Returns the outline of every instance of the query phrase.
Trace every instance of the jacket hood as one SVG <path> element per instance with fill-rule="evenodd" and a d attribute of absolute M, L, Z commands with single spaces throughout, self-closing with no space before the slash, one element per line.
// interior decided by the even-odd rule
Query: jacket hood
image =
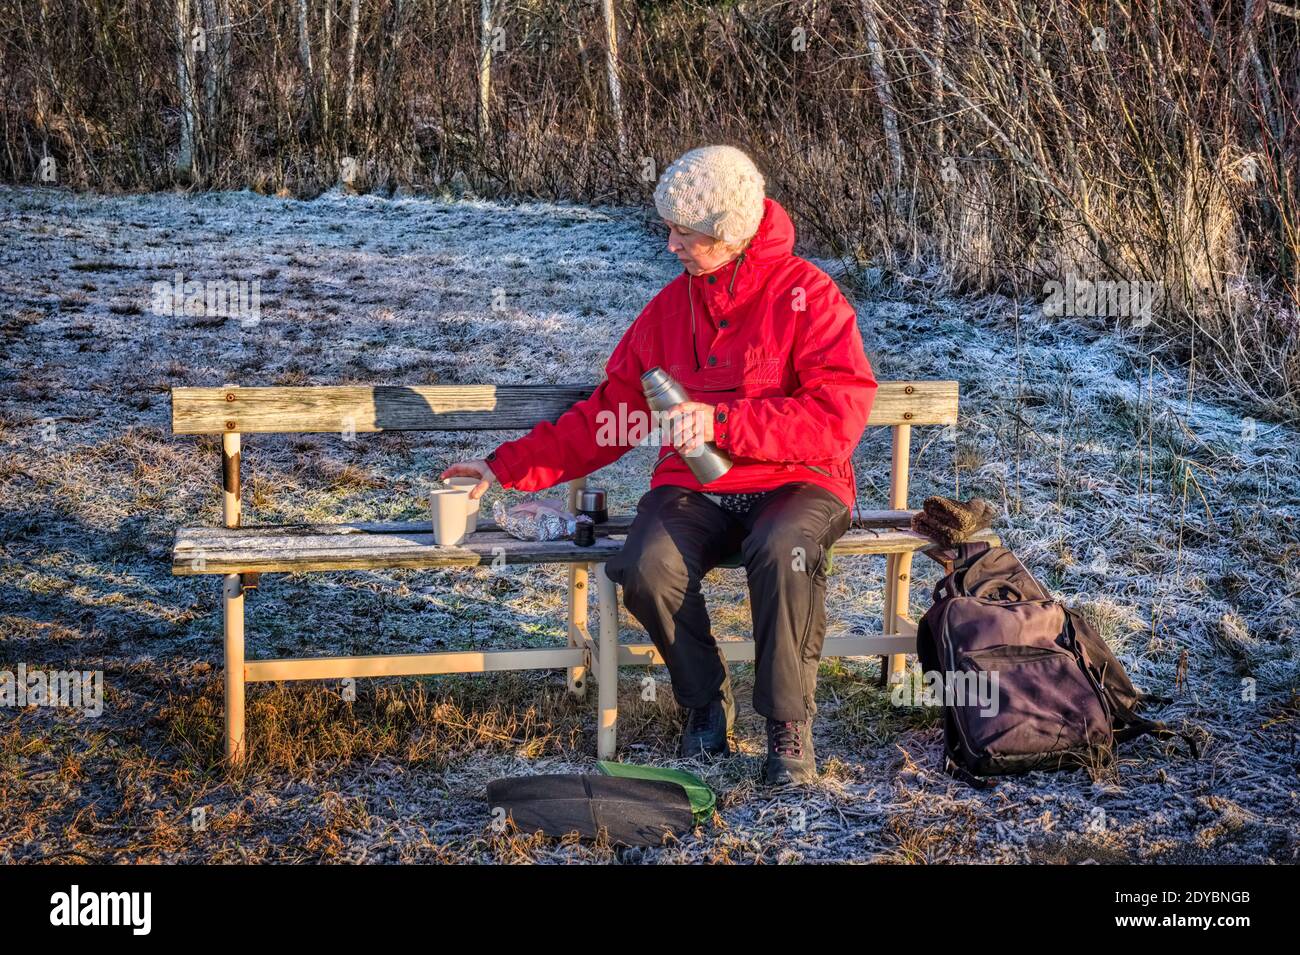
<path fill-rule="evenodd" d="M 772 198 L 765 198 L 764 203 L 764 214 L 757 231 L 746 252 L 746 258 L 760 265 L 770 261 L 778 261 L 792 254 L 795 241 L 795 231 L 793 223 L 782 206 Z"/>
<path fill-rule="evenodd" d="M 731 311 L 748 300 L 763 287 L 773 268 L 783 263 L 792 255 L 795 238 L 794 226 L 784 208 L 773 199 L 767 197 L 764 201 L 764 214 L 757 231 L 744 252 L 733 261 L 704 276 L 686 275 L 688 293 L 699 296 L 711 315 L 720 315 Z"/>

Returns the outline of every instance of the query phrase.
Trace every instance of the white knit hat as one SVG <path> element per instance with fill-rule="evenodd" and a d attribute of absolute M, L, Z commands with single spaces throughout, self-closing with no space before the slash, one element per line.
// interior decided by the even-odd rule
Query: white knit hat
<path fill-rule="evenodd" d="M 654 194 L 656 209 L 664 219 L 728 242 L 741 242 L 755 235 L 763 217 L 765 180 L 751 159 L 741 150 L 727 145 L 701 147 L 687 152 L 668 167 L 660 178 Z"/>

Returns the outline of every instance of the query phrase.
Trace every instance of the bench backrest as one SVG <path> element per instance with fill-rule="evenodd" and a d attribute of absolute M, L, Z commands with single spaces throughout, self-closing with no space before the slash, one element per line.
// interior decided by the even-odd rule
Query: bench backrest
<path fill-rule="evenodd" d="M 346 386 L 180 388 L 172 389 L 172 432 L 188 434 L 418 431 L 527 430 L 542 420 L 553 421 L 576 402 L 590 395 L 595 385 L 436 385 L 428 386 Z M 870 417 L 869 426 L 947 425 L 957 421 L 958 385 L 953 381 L 880 382 Z"/>
<path fill-rule="evenodd" d="M 554 421 L 577 401 L 590 395 L 596 385 L 479 385 L 172 388 L 172 427 L 175 434 L 222 434 L 223 516 L 227 527 L 241 525 L 240 436 L 244 433 L 355 433 L 400 431 L 526 430 L 543 420 Z M 954 425 L 958 414 L 958 383 L 954 381 L 879 382 L 868 425 L 893 428 L 889 508 L 906 509 L 910 454 L 910 430 L 913 425 Z M 575 506 L 577 488 L 585 479 L 570 483 L 570 506 Z"/>

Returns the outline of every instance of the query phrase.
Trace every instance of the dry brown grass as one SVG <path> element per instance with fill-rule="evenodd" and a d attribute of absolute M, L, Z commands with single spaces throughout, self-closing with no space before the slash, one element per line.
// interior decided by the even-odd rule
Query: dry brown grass
<path fill-rule="evenodd" d="M 236 770 L 222 765 L 221 674 L 201 662 L 167 691 L 146 721 L 98 723 L 94 732 L 78 735 L 56 725 L 41 733 L 31 721 L 41 716 L 31 708 L 0 729 L 4 756 L 0 768 L 0 854 L 15 861 L 159 862 L 201 852 L 205 861 L 358 861 L 358 845 L 384 848 L 385 822 L 373 815 L 368 798 L 337 790 L 334 780 L 368 766 L 392 766 L 392 773 L 445 781 L 469 770 L 478 787 L 476 767 L 491 757 L 536 761 L 579 759 L 593 744 L 589 707 L 573 702 L 564 690 L 542 680 L 511 675 L 472 679 L 373 681 L 361 684 L 355 702 L 346 702 L 336 688 L 317 685 L 251 686 L 248 699 L 249 760 Z M 407 861 L 462 861 L 479 857 L 501 862 L 534 861 L 539 850 L 556 851 L 556 846 L 536 835 L 493 831 L 483 810 L 483 837 L 453 848 L 430 837 L 402 842 Z M 584 844 L 566 840 L 586 861 L 601 861 L 613 853 L 606 839 Z M 193 809 L 209 811 L 201 831 L 191 825 Z M 69 795 L 98 790 L 100 798 L 70 802 Z"/>
<path fill-rule="evenodd" d="M 500 675 L 485 679 L 445 678 L 438 680 L 364 681 L 355 701 L 345 701 L 342 688 L 307 684 L 276 684 L 250 688 L 247 711 L 251 757 L 242 772 L 255 773 L 272 769 L 307 775 L 358 760 L 389 758 L 438 770 L 482 752 L 508 752 L 530 759 L 574 753 L 590 735 L 584 708 L 574 703 L 563 690 L 518 676 Z M 172 744 L 196 765 L 211 765 L 221 761 L 223 740 L 221 680 L 207 680 L 198 696 L 188 692 L 171 696 L 159 716 L 169 724 Z"/>

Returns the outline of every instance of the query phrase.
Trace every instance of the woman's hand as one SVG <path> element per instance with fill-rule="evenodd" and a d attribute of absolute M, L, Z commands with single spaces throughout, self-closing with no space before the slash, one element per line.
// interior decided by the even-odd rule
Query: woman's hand
<path fill-rule="evenodd" d="M 713 441 L 715 435 L 713 430 L 715 406 L 699 402 L 689 401 L 679 403 L 667 409 L 664 415 L 668 427 L 671 443 L 678 452 L 684 455 L 692 454 L 705 443 Z"/>
<path fill-rule="evenodd" d="M 471 500 L 480 498 L 490 487 L 496 481 L 496 477 L 485 460 L 478 459 L 454 463 L 441 473 L 440 478 L 444 479 L 454 477 L 475 477 L 480 478 L 480 483 L 470 489 L 469 496 Z"/>

